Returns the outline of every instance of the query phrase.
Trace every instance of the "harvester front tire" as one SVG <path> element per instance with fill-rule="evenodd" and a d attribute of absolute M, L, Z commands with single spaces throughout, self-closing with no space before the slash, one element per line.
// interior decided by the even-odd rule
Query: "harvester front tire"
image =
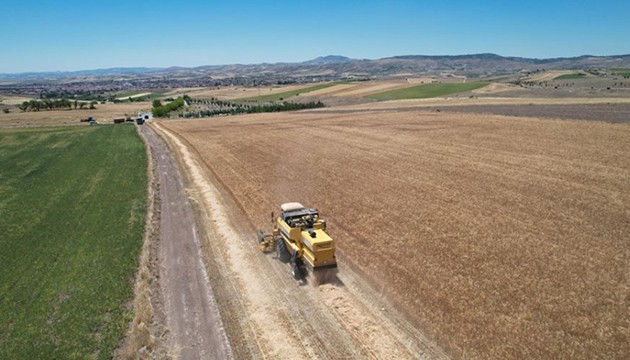
<path fill-rule="evenodd" d="M 302 274 L 300 269 L 297 263 L 294 262 L 291 264 L 292 274 L 295 280 L 301 280 L 302 278 Z"/>
<path fill-rule="evenodd" d="M 290 255 L 288 251 L 285 243 L 283 239 L 281 238 L 277 238 L 276 241 L 276 248 L 277 256 L 280 261 L 284 263 L 288 262 L 290 258 Z"/>

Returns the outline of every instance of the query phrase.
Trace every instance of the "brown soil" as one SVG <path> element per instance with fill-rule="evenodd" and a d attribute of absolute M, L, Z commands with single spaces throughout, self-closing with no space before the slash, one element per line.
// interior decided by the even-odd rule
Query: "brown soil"
<path fill-rule="evenodd" d="M 451 112 L 475 114 L 488 114 L 524 117 L 559 119 L 597 121 L 613 123 L 630 123 L 630 103 L 621 103 L 603 103 L 581 104 L 565 105 L 567 104 L 536 104 L 532 103 L 524 104 L 480 104 L 461 105 L 451 104 L 440 106 L 419 106 L 399 108 L 398 112 L 416 112 L 420 111 L 435 112 Z M 324 111 L 319 110 L 305 111 L 302 113 L 317 113 L 338 114 L 359 113 L 361 110 L 347 110 L 340 107 L 329 108 Z M 367 109 L 362 112 L 371 112 L 372 110 Z"/>
<path fill-rule="evenodd" d="M 429 107 L 472 106 L 503 105 L 581 105 L 604 104 L 626 104 L 630 103 L 630 98 L 586 98 L 582 97 L 564 98 L 522 98 L 500 97 L 484 97 L 474 98 L 453 96 L 455 97 L 421 99 L 401 100 L 383 101 L 324 108 L 308 111 L 322 113 L 331 112 L 336 113 L 344 111 L 386 110 L 392 112 L 404 110 L 420 110 Z"/>
<path fill-rule="evenodd" d="M 217 307 L 206 269 L 202 259 L 202 249 L 192 207 L 188 198 L 177 163 L 165 144 L 148 126 L 141 126 L 140 130 L 156 161 L 157 183 L 160 201 L 159 212 L 159 235 L 157 241 L 158 247 L 156 256 L 159 270 L 157 277 L 160 307 L 164 315 L 164 325 L 168 330 L 168 336 L 163 336 L 159 345 L 163 347 L 166 340 L 171 355 L 182 359 L 231 358 L 232 354 Z M 162 323 L 154 328 L 159 329 Z"/>
<path fill-rule="evenodd" d="M 554 104 L 546 105 L 480 105 L 440 107 L 427 107 L 426 110 L 486 114 L 493 114 L 511 116 L 564 119 L 597 121 L 601 121 L 613 123 L 630 123 L 630 103 L 613 103 L 609 104 L 587 104 L 565 105 Z"/>
<path fill-rule="evenodd" d="M 349 268 L 340 274 L 338 282 L 317 287 L 298 282 L 293 279 L 286 264 L 282 264 L 271 255 L 262 254 L 257 247 L 256 229 L 232 196 L 232 187 L 225 186 L 221 179 L 215 177 L 194 147 L 187 147 L 182 140 L 165 132 L 166 137 L 180 156 L 191 185 L 190 192 L 203 215 L 201 219 L 206 230 L 205 241 L 206 263 L 220 312 L 236 358 L 272 358 L 276 359 L 315 358 L 327 359 L 350 358 L 445 358 L 444 354 L 427 340 L 422 333 L 415 329 L 396 311 L 376 293 L 372 292 Z M 260 228 L 269 228 L 266 220 Z"/>
<path fill-rule="evenodd" d="M 270 114 L 160 123 L 177 134 L 201 160 L 199 176 L 226 190 L 223 194 L 206 189 L 209 219 L 217 234 L 216 252 L 225 262 L 225 273 L 243 293 L 243 313 L 238 315 L 242 330 L 261 343 L 255 349 L 270 356 L 281 356 L 283 347 L 273 341 L 277 334 L 299 333 L 305 329 L 291 321 L 296 317 L 303 323 L 325 324 L 323 332 L 312 326 L 307 337 L 291 336 L 286 345 L 297 350 L 297 357 L 328 350 L 348 357 L 383 356 L 392 352 L 373 353 L 367 349 L 379 339 L 401 351 L 408 351 L 394 335 L 382 328 L 383 320 L 357 317 L 372 300 L 353 293 L 344 277 L 354 267 L 385 297 L 402 309 L 418 328 L 430 331 L 451 354 L 478 359 L 530 358 L 623 359 L 630 357 L 628 265 L 630 261 L 630 156 L 630 126 L 619 124 L 416 111 L 350 113 Z M 271 258 L 256 253 L 253 228 L 268 228 L 269 212 L 285 201 L 299 201 L 319 208 L 330 223 L 330 232 L 337 241 L 343 287 L 304 288 L 293 283 L 287 270 Z M 253 225 L 233 234 L 227 224 L 243 224 L 247 218 Z M 334 325 L 346 329 L 327 337 Z M 233 215 L 222 206 L 233 200 Z M 307 338 L 319 339 L 305 344 Z"/>

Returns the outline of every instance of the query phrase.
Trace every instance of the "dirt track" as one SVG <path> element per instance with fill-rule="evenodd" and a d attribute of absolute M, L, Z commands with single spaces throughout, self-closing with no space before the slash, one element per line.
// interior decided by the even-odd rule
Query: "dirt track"
<path fill-rule="evenodd" d="M 212 292 L 206 269 L 202 261 L 198 233 L 191 205 L 188 199 L 177 164 L 163 141 L 147 126 L 142 126 L 141 131 L 151 148 L 156 159 L 161 205 L 160 229 L 158 254 L 159 262 L 159 283 L 164 303 L 164 309 L 166 316 L 166 325 L 170 332 L 169 336 L 171 352 L 183 359 L 232 358 L 231 350 L 227 340 Z"/>
<path fill-rule="evenodd" d="M 324 359 L 363 358 L 446 358 L 443 352 L 436 347 L 377 294 L 373 293 L 349 268 L 344 268 L 343 258 L 339 258 L 342 269 L 337 283 L 316 287 L 293 280 L 286 265 L 276 260 L 273 255 L 264 255 L 258 250 L 255 238 L 255 230 L 248 219 L 234 203 L 224 187 L 208 174 L 206 168 L 180 139 L 156 126 L 180 156 L 192 187 L 191 193 L 197 202 L 205 230 L 205 254 L 212 285 L 235 358 L 320 358 Z"/>

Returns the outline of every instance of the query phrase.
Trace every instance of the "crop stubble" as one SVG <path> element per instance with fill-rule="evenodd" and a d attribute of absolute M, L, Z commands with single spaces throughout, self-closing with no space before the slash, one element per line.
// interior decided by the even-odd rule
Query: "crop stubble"
<path fill-rule="evenodd" d="M 193 153 L 169 132 L 163 132 L 180 155 L 191 181 L 193 197 L 200 206 L 200 221 L 208 230 L 207 263 L 212 267 L 213 285 L 217 290 L 215 294 L 237 357 L 304 358 L 394 358 L 441 359 L 446 357 L 433 344 L 401 318 L 399 314 L 374 296 L 365 296 L 369 291 L 347 268 L 342 276 L 343 284 L 325 284 L 316 289 L 309 286 L 299 288 L 285 267 L 271 257 L 262 255 L 255 245 L 255 231 L 241 213 L 240 206 L 236 205 L 224 186 L 215 186 L 213 176 L 206 178 Z M 384 311 L 390 316 L 384 317 Z"/>
<path fill-rule="evenodd" d="M 630 353 L 628 264 L 630 251 L 627 241 L 630 234 L 630 126 L 615 124 L 513 118 L 488 115 L 430 113 L 421 111 L 400 113 L 320 114 L 273 114 L 162 123 L 194 145 L 216 176 L 227 185 L 250 219 L 260 228 L 268 228 L 269 211 L 286 201 L 299 201 L 320 208 L 327 219 L 341 255 L 361 270 L 417 324 L 430 333 L 454 354 L 472 358 L 626 358 Z"/>

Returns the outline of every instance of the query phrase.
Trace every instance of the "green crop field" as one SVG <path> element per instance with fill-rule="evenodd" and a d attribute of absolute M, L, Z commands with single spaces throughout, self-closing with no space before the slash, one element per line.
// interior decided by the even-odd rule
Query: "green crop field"
<path fill-rule="evenodd" d="M 622 77 L 626 78 L 630 77 L 630 69 L 612 69 L 613 73 L 617 75 L 624 76 Z"/>
<path fill-rule="evenodd" d="M 566 74 L 555 77 L 553 80 L 571 80 L 585 78 L 586 76 L 586 74 L 582 73 L 572 73 L 570 74 Z"/>
<path fill-rule="evenodd" d="M 427 84 L 400 89 L 383 92 L 366 96 L 368 98 L 379 100 L 417 99 L 422 98 L 428 98 L 448 95 L 463 92 L 474 90 L 485 86 L 489 83 L 483 82 L 472 82 L 468 83 L 455 83 L 433 84 Z"/>
<path fill-rule="evenodd" d="M 146 209 L 146 157 L 144 146 L 132 125 L 106 125 L 66 128 L 44 128 L 24 130 L 0 129 L 0 359 L 66 359 L 89 358 L 109 359 L 123 336 L 132 315 L 133 282 L 143 235 Z"/>
<path fill-rule="evenodd" d="M 238 99 L 240 101 L 255 101 L 262 102 L 281 101 L 293 96 L 318 90 L 334 86 L 339 84 L 337 81 L 332 83 L 328 83 L 316 85 L 295 90 L 288 91 L 269 95 L 263 95 L 261 96 Z"/>

